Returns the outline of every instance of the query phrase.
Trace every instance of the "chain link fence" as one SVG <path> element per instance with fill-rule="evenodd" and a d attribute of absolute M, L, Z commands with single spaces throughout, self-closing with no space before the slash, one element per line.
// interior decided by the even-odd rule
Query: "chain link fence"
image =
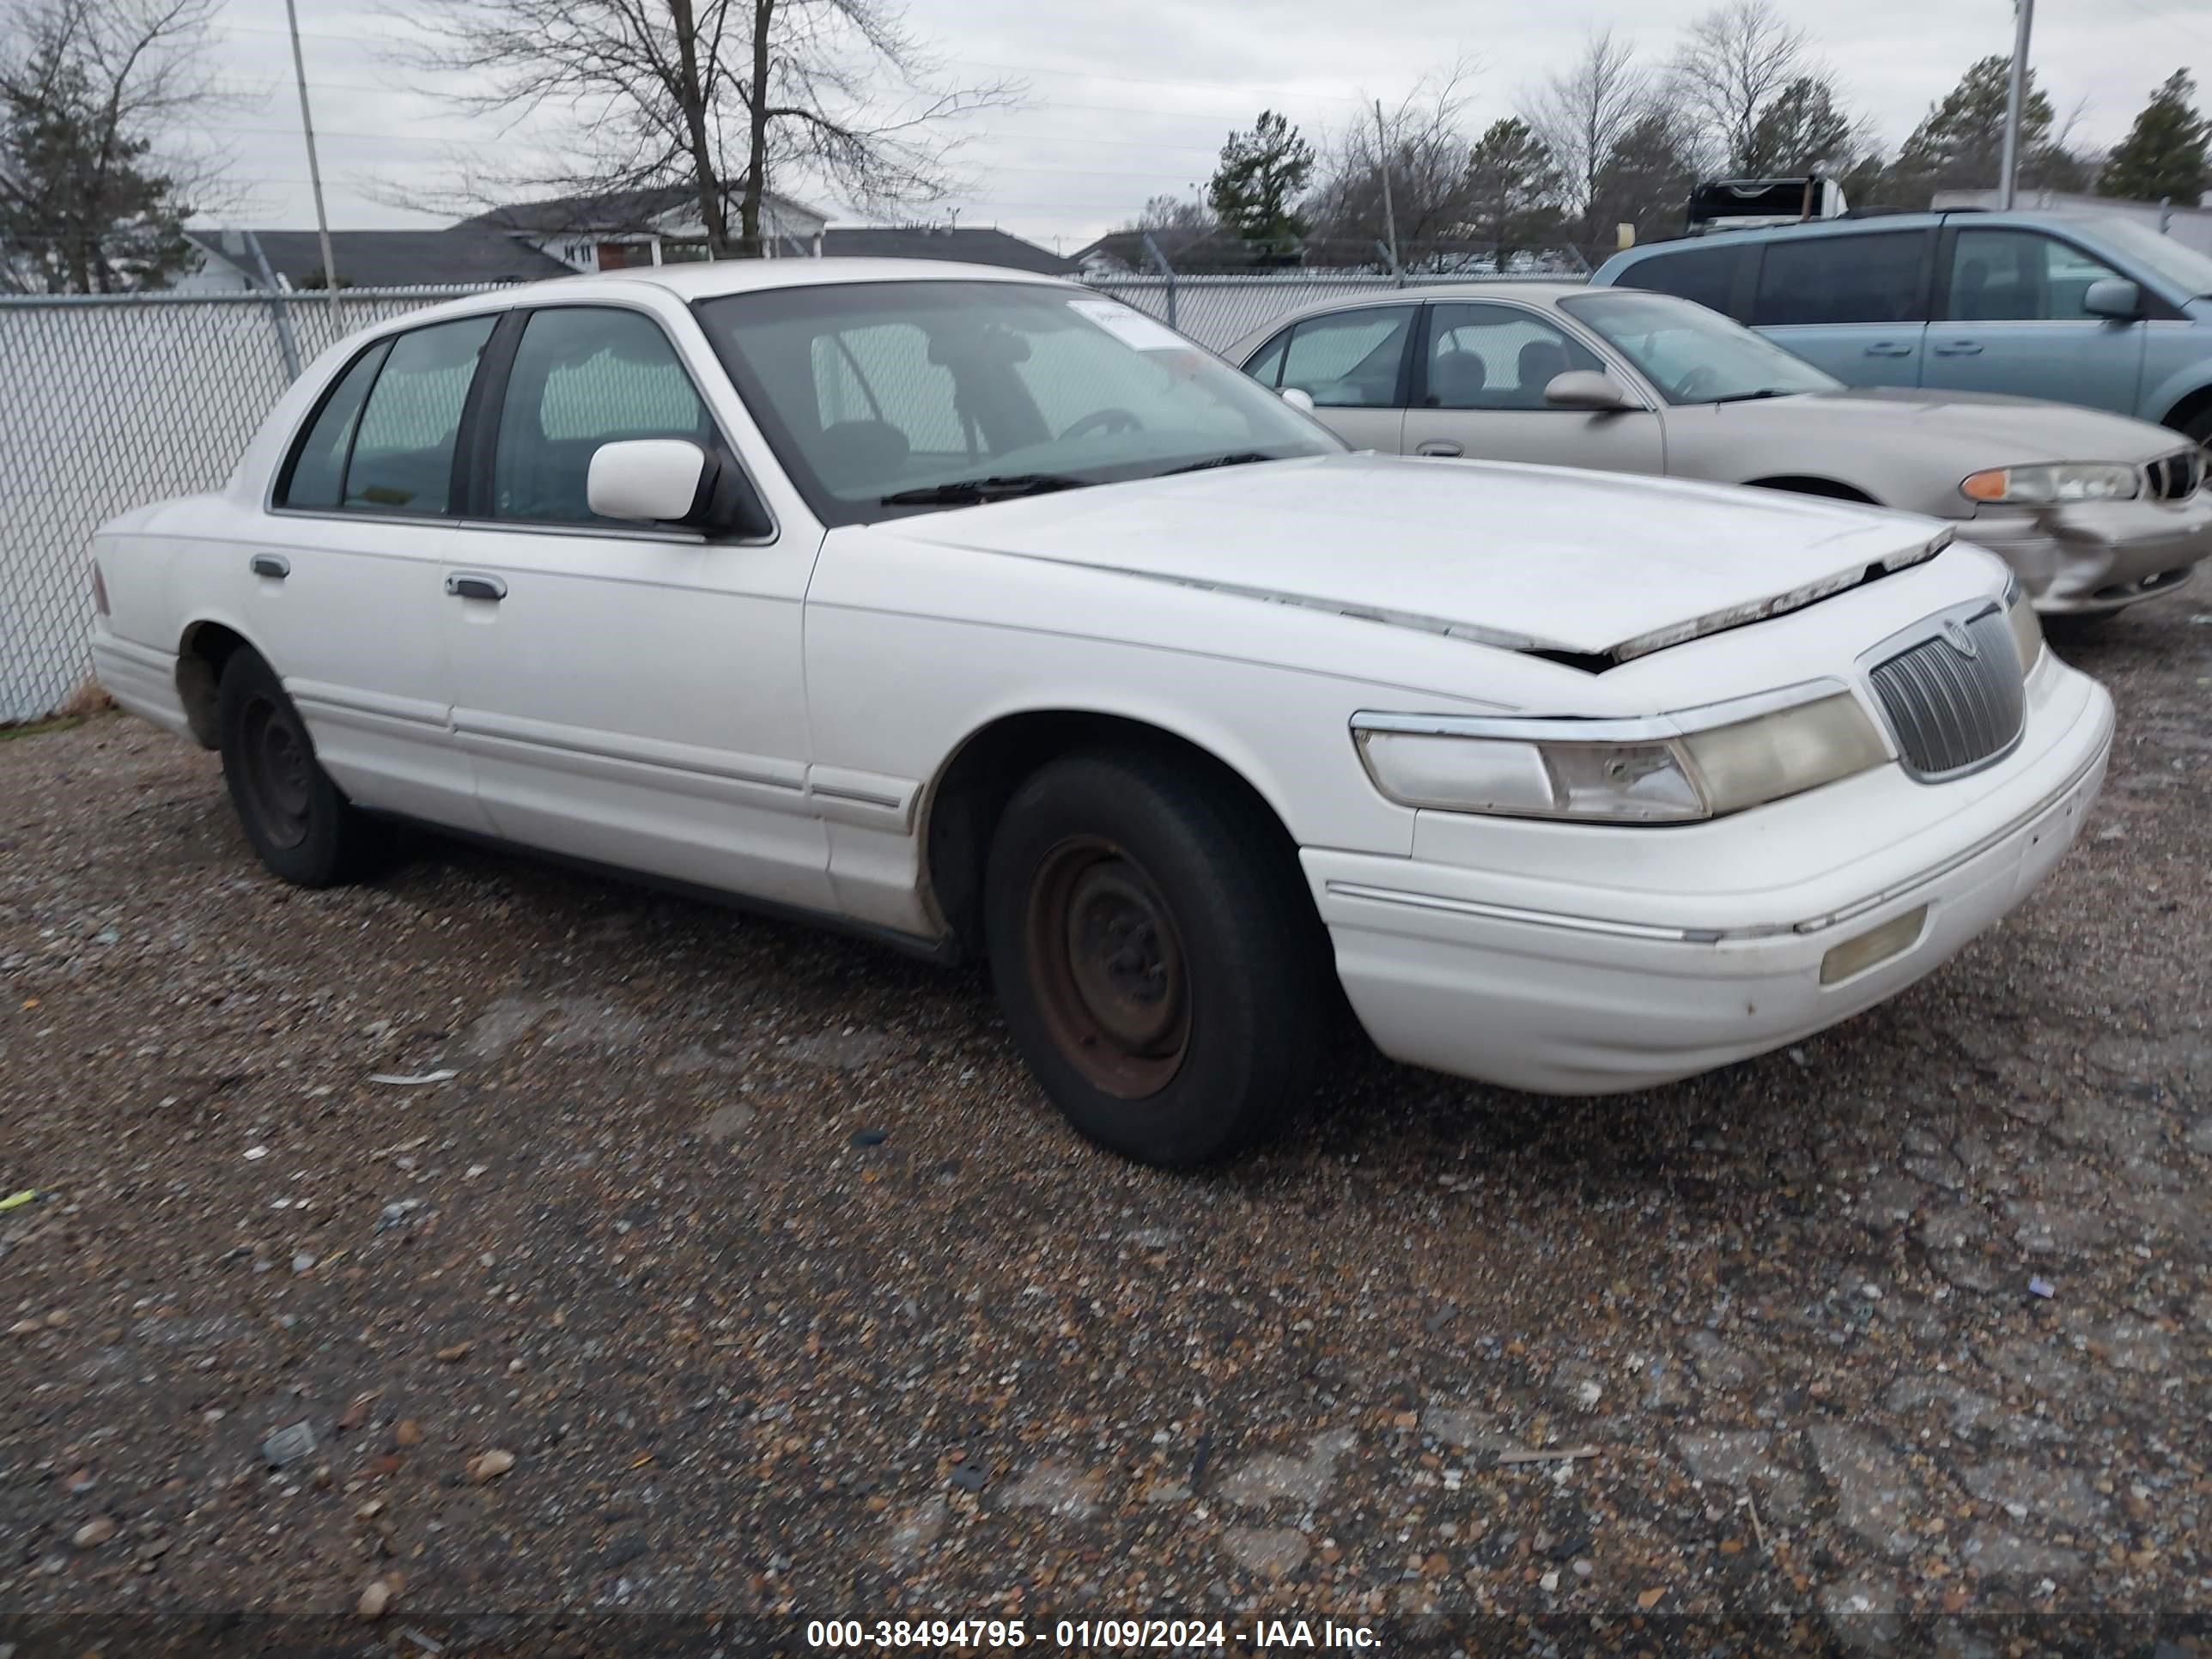
<path fill-rule="evenodd" d="M 301 368 L 348 332 L 471 289 L 343 290 L 336 306 L 326 295 L 167 295 L 0 299 L 0 383 L 12 393 L 0 416 L 0 724 L 38 719 L 61 707 L 89 674 L 87 638 L 91 616 L 86 552 L 98 525 L 135 505 L 220 487 L 264 416 Z"/>
<path fill-rule="evenodd" d="M 0 297 L 0 381 L 13 395 L 0 416 L 0 725 L 40 719 L 61 707 L 88 678 L 90 602 L 86 557 L 91 534 L 101 522 L 138 504 L 220 487 L 268 410 L 304 365 L 348 333 L 476 289 L 444 288 L 304 294 Z M 1423 280 L 1377 275 L 1289 272 L 1233 276 L 1110 275 L 1091 279 L 1091 286 L 1171 325 L 1214 350 L 1312 300 L 1395 291 Z"/>

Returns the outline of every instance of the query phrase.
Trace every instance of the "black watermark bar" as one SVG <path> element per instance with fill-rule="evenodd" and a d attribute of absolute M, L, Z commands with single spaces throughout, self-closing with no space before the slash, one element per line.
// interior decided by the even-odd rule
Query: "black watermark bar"
<path fill-rule="evenodd" d="M 2212 1659 L 2212 1614 L 1987 1613 L 1933 1618 L 1807 1609 L 1802 1614 L 1753 1618 L 1640 1613 L 1461 1614 L 1364 1621 L 1341 1614 L 1264 1613 L 1178 1620 L 1062 1619 L 1031 1615 L 961 1620 L 679 1616 L 647 1613 L 394 1613 L 380 1621 L 216 1613 L 160 1616 L 12 1616 L 0 1609 L 0 1659 L 737 1659 L 950 1653 L 1453 1656 L 1583 1659 L 1583 1656 L 1765 1659 L 1766 1656 L 1847 1656 L 1859 1659 L 2039 1659 L 2043 1656 L 2083 1656 L 2085 1659 Z"/>

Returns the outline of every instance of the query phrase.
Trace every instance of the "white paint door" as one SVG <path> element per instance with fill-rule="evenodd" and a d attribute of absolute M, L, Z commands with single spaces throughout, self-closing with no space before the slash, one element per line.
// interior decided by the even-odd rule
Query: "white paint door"
<path fill-rule="evenodd" d="M 808 908 L 831 908 L 826 830 L 808 800 L 806 714 L 801 658 L 803 599 L 819 538 L 790 533 L 761 545 L 718 542 L 593 519 L 585 500 L 590 456 L 603 442 L 678 436 L 717 450 L 725 447 L 678 355 L 651 315 L 616 307 L 571 306 L 534 310 L 517 342 L 490 441 L 486 520 L 457 532 L 443 601 L 458 739 L 474 760 L 478 795 L 501 836 L 562 854 Z"/>
<path fill-rule="evenodd" d="M 461 410 L 481 354 L 498 318 L 492 313 L 406 331 L 364 351 L 334 383 L 279 478 L 258 539 L 222 553 L 239 561 L 240 627 L 276 669 L 307 721 L 319 761 L 356 803 L 465 830 L 490 830 L 475 799 L 472 766 L 453 742 L 441 625 L 443 562 L 454 532 L 445 521 Z"/>

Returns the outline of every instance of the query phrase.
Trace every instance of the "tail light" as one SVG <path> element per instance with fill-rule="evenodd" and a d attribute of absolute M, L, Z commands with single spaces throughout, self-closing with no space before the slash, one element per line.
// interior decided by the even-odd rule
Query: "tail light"
<path fill-rule="evenodd" d="M 100 568 L 96 558 L 91 562 L 91 588 L 96 615 L 104 618 L 111 615 L 110 601 Z"/>

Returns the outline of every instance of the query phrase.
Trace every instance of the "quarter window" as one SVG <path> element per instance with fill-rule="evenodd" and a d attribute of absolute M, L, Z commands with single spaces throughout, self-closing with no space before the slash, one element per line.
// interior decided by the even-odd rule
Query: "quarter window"
<path fill-rule="evenodd" d="M 1383 408 L 1395 405 L 1401 368 L 1415 307 L 1397 305 L 1334 313 L 1299 323 L 1292 331 L 1281 370 L 1279 386 L 1305 390 L 1319 407 Z"/>
<path fill-rule="evenodd" d="M 651 319 L 637 312 L 605 307 L 556 307 L 534 311 L 525 325 L 507 381 L 494 459 L 491 511 L 499 519 L 575 523 L 613 523 L 590 513 L 587 483 L 592 457 L 604 443 L 637 439 L 676 438 L 713 449 L 717 441 L 710 417 L 666 336 Z"/>
<path fill-rule="evenodd" d="M 1244 366 L 1246 373 L 1261 384 L 1272 387 L 1279 387 L 1281 372 L 1286 349 L 1292 330 L 1285 329 L 1277 334 Z"/>
<path fill-rule="evenodd" d="M 1752 322 L 1759 326 L 1845 324 L 1887 324 L 1923 320 L 1922 295 L 1928 232 L 1909 231 L 1778 240 L 1765 244 Z"/>
<path fill-rule="evenodd" d="M 329 393 L 297 448 L 276 496 L 277 506 L 307 510 L 334 510 L 340 505 L 346 464 L 363 404 L 390 349 L 390 342 L 380 342 L 356 357 Z"/>
<path fill-rule="evenodd" d="M 1994 228 L 1962 230 L 1955 235 L 1949 276 L 1948 319 L 1954 321 L 2073 320 L 2091 318 L 2081 303 L 2091 284 L 2119 274 L 2069 244 L 2033 231 Z"/>
<path fill-rule="evenodd" d="M 1706 307 L 1724 314 L 1731 314 L 1732 295 L 1744 248 L 1741 245 L 1674 252 L 1640 260 L 1623 273 L 1620 284 L 1674 295 Z"/>
<path fill-rule="evenodd" d="M 349 510 L 416 514 L 440 514 L 448 510 L 455 440 L 464 402 L 482 349 L 490 335 L 497 318 L 489 314 L 422 328 L 396 337 L 368 395 L 344 472 L 343 506 Z"/>
<path fill-rule="evenodd" d="M 1490 304 L 1437 304 L 1433 308 L 1423 401 L 1425 407 L 1451 410 L 1536 410 L 1548 409 L 1542 393 L 1553 378 L 1571 370 L 1604 371 L 1599 357 L 1551 323 L 1518 307 Z"/>

